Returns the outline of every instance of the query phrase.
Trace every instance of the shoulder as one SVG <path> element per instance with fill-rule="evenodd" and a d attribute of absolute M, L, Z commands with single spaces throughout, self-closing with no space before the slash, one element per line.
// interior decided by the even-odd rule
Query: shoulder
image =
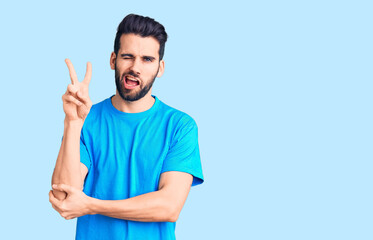
<path fill-rule="evenodd" d="M 97 121 L 100 117 L 102 114 L 102 113 L 104 110 L 106 103 L 110 98 L 107 98 L 95 104 L 93 104 L 84 122 L 84 123 L 83 127 L 97 123 Z"/>
<path fill-rule="evenodd" d="M 163 103 L 160 107 L 158 112 L 164 116 L 168 120 L 163 120 L 167 127 L 167 132 L 169 133 L 170 141 L 170 148 L 172 148 L 179 144 L 179 151 L 182 144 L 183 148 L 193 147 L 198 141 L 198 129 L 197 124 L 193 117 L 187 113 Z"/>
<path fill-rule="evenodd" d="M 160 101 L 159 111 L 158 111 L 163 117 L 167 119 L 169 123 L 171 123 L 175 128 L 188 127 L 197 127 L 197 124 L 193 117 L 187 113 L 171 106 Z"/>

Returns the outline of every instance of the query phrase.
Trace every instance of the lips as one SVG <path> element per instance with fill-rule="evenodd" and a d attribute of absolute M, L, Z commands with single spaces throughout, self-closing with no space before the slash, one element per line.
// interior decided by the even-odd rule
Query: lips
<path fill-rule="evenodd" d="M 126 89 L 132 89 L 136 88 L 140 84 L 138 79 L 130 75 L 125 75 L 124 78 L 124 85 Z"/>

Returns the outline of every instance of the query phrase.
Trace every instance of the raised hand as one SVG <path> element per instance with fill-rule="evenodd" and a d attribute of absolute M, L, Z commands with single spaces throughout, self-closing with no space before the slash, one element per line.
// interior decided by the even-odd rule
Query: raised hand
<path fill-rule="evenodd" d="M 92 67 L 90 62 L 87 62 L 87 67 L 85 76 L 83 82 L 78 82 L 77 75 L 71 62 L 68 58 L 65 61 L 69 70 L 71 80 L 71 84 L 69 84 L 65 93 L 62 97 L 63 103 L 63 108 L 66 115 L 65 117 L 65 121 L 80 121 L 83 123 L 90 110 L 92 106 L 92 102 L 89 97 L 89 91 L 88 93 L 89 84 L 91 79 L 92 71 Z"/>

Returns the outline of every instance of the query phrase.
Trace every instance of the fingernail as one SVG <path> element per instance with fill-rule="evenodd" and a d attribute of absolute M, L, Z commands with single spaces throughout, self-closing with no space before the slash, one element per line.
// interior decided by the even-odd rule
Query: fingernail
<path fill-rule="evenodd" d="M 58 185 L 54 184 L 51 186 L 55 188 L 55 187 Z"/>

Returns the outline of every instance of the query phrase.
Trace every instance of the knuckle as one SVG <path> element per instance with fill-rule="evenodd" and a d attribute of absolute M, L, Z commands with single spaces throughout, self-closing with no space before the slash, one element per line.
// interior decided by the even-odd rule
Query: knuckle
<path fill-rule="evenodd" d="M 67 88 L 68 91 L 72 93 L 75 93 L 76 92 L 76 88 L 71 84 L 69 84 Z"/>
<path fill-rule="evenodd" d="M 70 95 L 68 97 L 69 101 L 74 102 L 76 102 L 77 101 L 74 96 Z M 62 186 L 62 185 L 61 184 L 61 186 Z"/>

